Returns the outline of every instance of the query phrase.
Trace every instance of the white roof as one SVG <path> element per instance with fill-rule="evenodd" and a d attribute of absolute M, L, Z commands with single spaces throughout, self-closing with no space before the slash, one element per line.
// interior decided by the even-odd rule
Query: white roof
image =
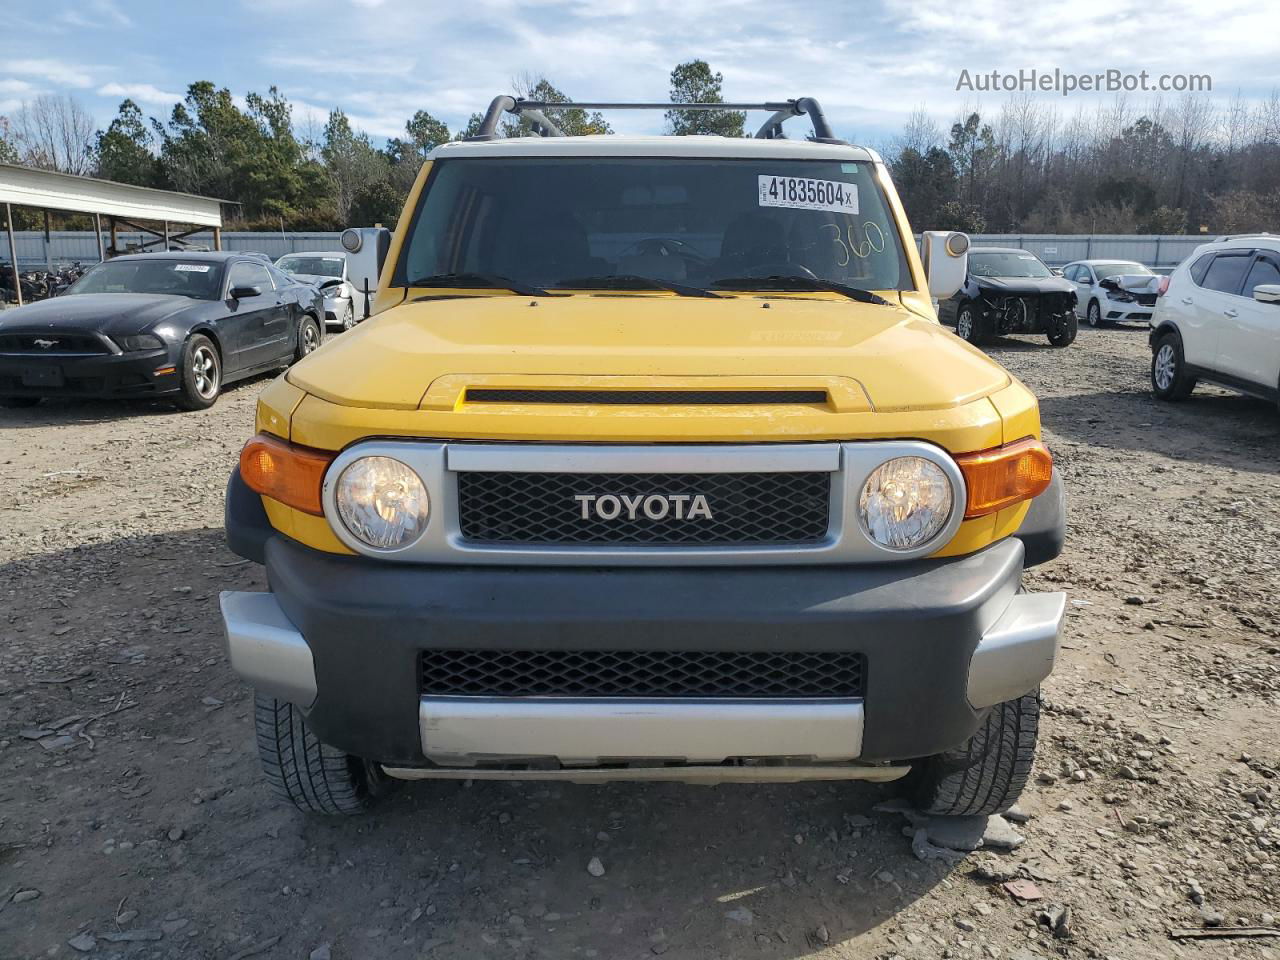
<path fill-rule="evenodd" d="M 880 161 L 878 154 L 866 148 L 842 144 L 830 144 L 801 140 L 734 138 L 715 136 L 660 136 L 634 137 L 613 135 L 562 137 L 519 137 L 480 141 L 461 141 L 444 144 L 431 152 L 428 159 L 506 156 L 573 157 L 596 156 L 741 158 Z"/>
<path fill-rule="evenodd" d="M 174 224 L 222 227 L 221 201 L 216 199 L 15 165 L 0 164 L 0 204 L 8 203 L 45 209 L 90 213 L 147 221 L 168 221 Z"/>

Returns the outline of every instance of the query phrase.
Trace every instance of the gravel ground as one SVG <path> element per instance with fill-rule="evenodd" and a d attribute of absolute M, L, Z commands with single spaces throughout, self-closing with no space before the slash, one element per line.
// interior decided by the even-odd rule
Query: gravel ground
<path fill-rule="evenodd" d="M 1170 940 L 1169 930 L 1275 926 L 1280 903 L 1280 632 L 1277 620 L 1280 420 L 1273 406 L 1204 388 L 1183 405 L 1158 405 L 1147 392 L 1145 330 L 1084 330 L 1072 349 L 1050 350 L 1040 338 L 1006 339 L 990 350 L 1040 394 L 1047 437 L 1069 487 L 1071 522 L 1066 555 L 1029 576 L 1031 589 L 1066 589 L 1071 599 L 1061 664 L 1050 682 L 1038 774 L 1024 797 L 1017 849 L 948 857 L 923 840 L 915 857 L 907 818 L 874 807 L 894 798 L 893 784 L 760 786 L 448 784 L 407 786 L 378 816 L 341 822 L 308 819 L 272 805 L 251 752 L 251 696 L 225 664 L 216 592 L 264 587 L 261 571 L 226 551 L 220 529 L 223 483 L 251 426 L 258 381 L 234 387 L 212 411 L 181 415 L 161 406 L 60 403 L 0 415 L 0 957 L 305 957 L 790 958 L 1280 957 L 1280 939 Z"/>

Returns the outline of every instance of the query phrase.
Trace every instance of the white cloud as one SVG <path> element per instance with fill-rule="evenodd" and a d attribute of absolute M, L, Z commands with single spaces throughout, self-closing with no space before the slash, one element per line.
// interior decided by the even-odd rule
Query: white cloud
<path fill-rule="evenodd" d="M 99 87 L 96 92 L 100 96 L 116 98 L 129 98 L 140 104 L 163 106 L 170 106 L 182 100 L 184 95 L 164 91 L 151 84 L 143 83 L 124 84 L 112 82 Z"/>
<path fill-rule="evenodd" d="M 92 86 L 92 78 L 83 66 L 54 59 L 11 59 L 0 61 L 0 72 L 13 75 L 38 77 L 60 87 L 85 88 Z"/>

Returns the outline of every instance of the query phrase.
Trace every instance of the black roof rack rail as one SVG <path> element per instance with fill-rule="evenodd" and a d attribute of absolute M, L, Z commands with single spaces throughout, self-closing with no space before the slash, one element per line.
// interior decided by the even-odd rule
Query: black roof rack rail
<path fill-rule="evenodd" d="M 617 109 L 658 110 L 691 110 L 768 111 L 771 115 L 756 132 L 755 137 L 762 139 L 782 139 L 782 123 L 791 117 L 808 116 L 812 122 L 815 142 L 842 144 L 847 142 L 835 136 L 819 104 L 814 98 L 806 97 L 776 102 L 750 103 L 582 102 L 559 103 L 527 100 L 507 95 L 499 95 L 491 102 L 476 134 L 466 139 L 472 141 L 487 141 L 497 138 L 498 125 L 504 113 L 526 117 L 532 122 L 535 132 L 542 136 L 562 136 L 566 135 L 546 116 L 544 111 L 558 109 L 610 110 Z"/>

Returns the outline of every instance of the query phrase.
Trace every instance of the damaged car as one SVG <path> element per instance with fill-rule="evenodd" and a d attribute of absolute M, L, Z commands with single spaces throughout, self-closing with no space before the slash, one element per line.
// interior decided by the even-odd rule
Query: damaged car
<path fill-rule="evenodd" d="M 953 325 L 961 338 L 975 345 L 986 343 L 995 337 L 1013 334 L 1044 334 L 1052 346 L 1065 347 L 1075 341 L 1078 330 L 1077 299 L 1074 283 L 1054 273 L 1035 255 L 1018 248 L 975 247 L 970 250 L 968 273 L 965 284 L 955 296 L 938 304 L 939 319 L 945 324 Z"/>
<path fill-rule="evenodd" d="M 1073 283 L 1077 290 L 1077 315 L 1094 328 L 1115 322 L 1126 321 L 1150 322 L 1156 304 L 1161 278 L 1145 266 L 1134 261 L 1100 260 L 1080 260 L 1067 265 L 1063 271 L 1065 278 Z"/>

